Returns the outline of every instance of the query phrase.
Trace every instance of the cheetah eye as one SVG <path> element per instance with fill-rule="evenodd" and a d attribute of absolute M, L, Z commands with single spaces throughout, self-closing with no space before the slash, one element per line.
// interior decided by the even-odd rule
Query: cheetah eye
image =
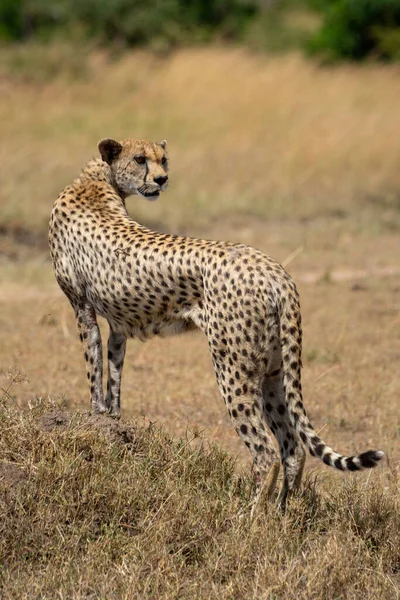
<path fill-rule="evenodd" d="M 138 156 L 134 156 L 134 160 L 139 164 L 142 165 L 146 162 L 146 158 L 145 157 L 141 155 L 136 155 Z"/>
<path fill-rule="evenodd" d="M 167 162 L 167 158 L 164 156 L 162 159 L 162 165 L 165 165 Z"/>

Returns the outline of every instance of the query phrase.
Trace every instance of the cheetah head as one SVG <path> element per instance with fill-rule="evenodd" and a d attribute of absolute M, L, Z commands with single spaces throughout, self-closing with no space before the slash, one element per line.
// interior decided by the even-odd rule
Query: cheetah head
<path fill-rule="evenodd" d="M 150 200 L 157 200 L 161 191 L 165 191 L 168 185 L 168 162 L 166 154 L 166 141 L 155 143 L 147 141 L 128 139 L 118 142 L 112 139 L 104 139 L 99 142 L 98 146 L 102 159 L 110 166 L 113 184 L 123 198 L 134 194 L 142 196 Z"/>

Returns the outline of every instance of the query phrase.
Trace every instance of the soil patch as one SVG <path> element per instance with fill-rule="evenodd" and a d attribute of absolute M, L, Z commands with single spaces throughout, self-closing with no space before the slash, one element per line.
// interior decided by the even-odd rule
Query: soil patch
<path fill-rule="evenodd" d="M 0 461 L 0 500 L 3 499 L 7 500 L 14 496 L 17 490 L 19 485 L 26 479 L 26 475 L 22 468 L 15 464 L 10 462 Z"/>
<path fill-rule="evenodd" d="M 71 414 L 67 412 L 60 411 L 56 411 L 43 414 L 41 421 L 41 426 L 43 431 L 50 432 L 56 429 L 67 428 L 71 421 Z"/>
<path fill-rule="evenodd" d="M 126 424 L 122 421 L 114 419 L 105 415 L 88 415 L 84 420 L 88 426 L 96 430 L 102 434 L 108 436 L 114 441 L 126 444 L 133 443 L 135 435 L 134 429 Z M 61 430 L 69 427 L 73 419 L 73 414 L 66 411 L 55 411 L 44 414 L 41 419 L 41 426 L 42 430 L 49 433 L 55 430 Z"/>

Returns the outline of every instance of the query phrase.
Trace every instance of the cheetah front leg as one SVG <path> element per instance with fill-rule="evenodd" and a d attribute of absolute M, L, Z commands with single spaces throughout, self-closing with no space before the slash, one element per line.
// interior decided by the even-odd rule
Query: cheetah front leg
<path fill-rule="evenodd" d="M 90 391 L 92 409 L 94 413 L 103 413 L 107 411 L 107 407 L 104 401 L 102 382 L 103 363 L 102 356 L 102 347 L 101 336 L 97 321 L 95 310 L 87 301 L 74 306 L 78 330 L 84 353 L 85 362 Z"/>
<path fill-rule="evenodd" d="M 120 392 L 122 372 L 126 348 L 126 337 L 122 334 L 116 333 L 110 327 L 110 332 L 108 342 L 108 377 L 106 403 L 108 409 L 111 416 L 116 417 L 120 417 Z"/>

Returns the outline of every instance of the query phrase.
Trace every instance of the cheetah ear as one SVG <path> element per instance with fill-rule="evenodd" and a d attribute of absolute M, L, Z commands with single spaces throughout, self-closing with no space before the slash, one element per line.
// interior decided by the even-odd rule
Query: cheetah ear
<path fill-rule="evenodd" d="M 165 150 L 167 145 L 167 141 L 166 140 L 162 140 L 164 141 L 159 142 L 159 145 Z"/>
<path fill-rule="evenodd" d="M 101 140 L 98 144 L 98 148 L 102 158 L 104 162 L 108 163 L 110 166 L 113 160 L 117 158 L 120 153 L 122 149 L 122 145 L 118 142 L 112 139 L 107 138 Z"/>

